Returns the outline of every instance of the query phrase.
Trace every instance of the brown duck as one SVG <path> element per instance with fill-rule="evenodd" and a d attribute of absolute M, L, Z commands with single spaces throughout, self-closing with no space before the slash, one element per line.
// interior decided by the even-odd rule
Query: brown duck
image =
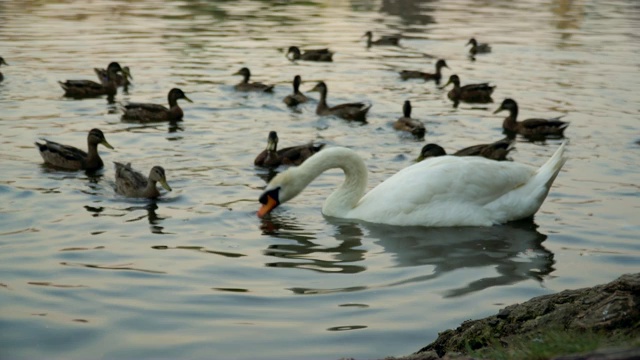
<path fill-rule="evenodd" d="M 508 153 L 513 149 L 513 140 L 509 139 L 503 139 L 493 143 L 476 145 L 461 149 L 453 154 L 455 156 L 481 156 L 492 160 L 501 161 L 508 160 L 507 157 Z M 440 146 L 436 144 L 427 144 L 422 148 L 419 156 L 416 161 L 419 162 L 427 158 L 447 155 L 445 150 Z"/>
<path fill-rule="evenodd" d="M 453 83 L 454 88 L 448 92 L 448 98 L 454 102 L 454 106 L 457 106 L 460 101 L 471 103 L 489 103 L 493 102 L 491 95 L 496 86 L 491 86 L 487 83 L 475 84 L 470 84 L 460 87 L 460 78 L 455 74 L 450 76 L 449 80 L 443 87 L 443 88 Z"/>
<path fill-rule="evenodd" d="M 261 152 L 254 160 L 254 165 L 265 167 L 277 167 L 281 165 L 299 165 L 323 148 L 325 144 L 314 145 L 313 143 L 285 148 L 277 151 L 278 137 L 276 131 L 271 131 L 268 136 L 268 143 L 266 149 Z"/>
<path fill-rule="evenodd" d="M 395 130 L 403 131 L 411 133 L 415 137 L 420 139 L 424 137 L 426 131 L 423 123 L 418 120 L 411 118 L 411 113 L 412 107 L 410 101 L 406 100 L 403 106 L 403 117 L 401 117 L 394 122 L 393 126 Z"/>
<path fill-rule="evenodd" d="M 42 157 L 46 163 L 55 167 L 71 170 L 96 170 L 103 167 L 103 162 L 97 151 L 97 147 L 100 143 L 110 149 L 114 149 L 107 141 L 102 131 L 98 129 L 91 129 L 87 136 L 88 152 L 85 152 L 72 146 L 64 145 L 44 139 L 41 139 L 46 143 L 35 143 Z"/>
<path fill-rule="evenodd" d="M 243 80 L 234 87 L 235 91 L 252 92 L 250 91 L 261 92 L 272 92 L 275 85 L 268 85 L 258 82 L 249 82 L 251 74 L 250 69 L 243 67 L 233 75 L 239 75 L 243 76 Z"/>
<path fill-rule="evenodd" d="M 475 38 L 471 38 L 465 46 L 471 44 L 471 48 L 470 48 L 469 52 L 471 56 L 475 56 L 476 54 L 489 53 L 491 52 L 491 48 L 489 44 L 485 43 L 479 44 Z"/>
<path fill-rule="evenodd" d="M 382 36 L 378 39 L 374 41 L 372 39 L 373 35 L 371 31 L 368 31 L 362 36 L 367 38 L 367 47 L 376 46 L 399 46 L 400 37 L 398 36 Z"/>
<path fill-rule="evenodd" d="M 127 87 L 131 84 L 129 80 L 133 80 L 130 70 L 128 66 L 124 66 L 122 69 L 122 74 L 116 74 L 115 82 L 117 86 Z M 107 77 L 109 67 L 113 67 L 120 66 L 120 64 L 116 62 L 113 62 L 108 65 L 107 69 L 94 68 L 94 72 L 95 72 L 99 80 L 102 82 L 103 79 Z"/>
<path fill-rule="evenodd" d="M 331 62 L 332 60 L 333 52 L 326 48 L 322 49 L 308 49 L 303 52 L 296 46 L 290 46 L 286 55 L 287 55 L 288 59 L 291 54 L 290 60 L 294 61 L 299 60 L 308 61 Z"/>
<path fill-rule="evenodd" d="M 118 63 L 111 63 L 109 68 L 107 70 L 107 75 L 101 79 L 101 84 L 90 80 L 68 80 L 64 82 L 59 82 L 60 85 L 65 92 L 64 96 L 78 99 L 94 97 L 105 95 L 111 98 L 117 94 L 117 87 L 116 80 L 118 73 L 125 73 Z"/>
<path fill-rule="evenodd" d="M 332 107 L 328 106 L 326 101 L 328 90 L 326 84 L 321 80 L 311 91 L 316 91 L 320 93 L 320 99 L 316 108 L 316 114 L 323 116 L 331 116 L 331 115 L 340 117 L 346 120 L 366 122 L 366 115 L 372 105 L 359 102 L 357 103 L 348 103 L 337 105 Z"/>
<path fill-rule="evenodd" d="M 426 81 L 434 80 L 437 85 L 439 85 L 442 77 L 441 70 L 444 66 L 445 67 L 449 68 L 445 60 L 439 59 L 435 65 L 435 73 L 430 73 L 422 72 L 418 71 L 404 70 L 399 73 L 403 80 L 414 79 L 422 79 Z"/>
<path fill-rule="evenodd" d="M 569 122 L 562 121 L 558 120 L 563 116 L 549 119 L 535 118 L 528 119 L 521 121 L 517 121 L 518 111 L 518 106 L 515 100 L 507 98 L 502 103 L 495 113 L 505 110 L 509 111 L 509 116 L 506 117 L 503 122 L 503 128 L 506 133 L 517 134 L 530 138 L 543 137 L 563 137 L 564 130 L 569 126 Z"/>
<path fill-rule="evenodd" d="M 123 110 L 124 112 L 121 118 L 124 121 L 153 122 L 172 121 L 178 121 L 183 119 L 183 111 L 178 104 L 178 99 L 184 99 L 189 102 L 192 102 L 181 89 L 173 88 L 168 92 L 168 98 L 169 108 L 159 104 L 143 103 L 130 103 L 123 106 Z"/>
<path fill-rule="evenodd" d="M 308 101 L 308 99 L 299 89 L 301 82 L 301 77 L 298 75 L 296 75 L 293 80 L 293 93 L 284 97 L 283 102 L 288 106 L 295 106 L 299 104 L 304 103 Z"/>

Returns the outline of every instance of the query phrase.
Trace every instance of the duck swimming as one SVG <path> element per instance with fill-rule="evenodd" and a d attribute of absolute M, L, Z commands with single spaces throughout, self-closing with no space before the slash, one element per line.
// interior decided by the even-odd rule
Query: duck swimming
<path fill-rule="evenodd" d="M 272 92 L 275 85 L 268 85 L 258 82 L 249 82 L 251 74 L 250 69 L 244 67 L 232 75 L 239 75 L 243 76 L 243 80 L 233 87 L 237 91 L 249 92 L 253 91 L 258 92 Z"/>
<path fill-rule="evenodd" d="M 488 144 L 482 144 L 470 146 L 462 149 L 452 154 L 455 156 L 481 156 L 491 160 L 502 161 L 508 160 L 507 157 L 508 153 L 514 148 L 513 145 L 514 141 L 511 139 L 504 139 Z M 422 147 L 420 154 L 416 161 L 419 162 L 425 159 L 433 157 L 443 156 L 447 155 L 446 151 L 439 145 L 431 143 Z"/>
<path fill-rule="evenodd" d="M 489 53 L 491 52 L 491 48 L 489 44 L 485 43 L 479 44 L 475 38 L 471 38 L 465 46 L 471 44 L 472 46 L 469 51 L 469 52 L 471 56 L 475 56 L 477 54 Z"/>
<path fill-rule="evenodd" d="M 496 86 L 491 86 L 487 83 L 474 84 L 470 84 L 460 87 L 460 79 L 456 74 L 450 76 L 449 80 L 442 88 L 446 87 L 450 84 L 454 84 L 454 88 L 448 92 L 448 98 L 454 102 L 454 107 L 457 107 L 460 101 L 471 103 L 489 103 L 493 102 L 491 95 Z"/>
<path fill-rule="evenodd" d="M 448 67 L 445 60 L 439 59 L 435 65 L 435 73 L 430 73 L 422 72 L 418 71 L 404 70 L 399 73 L 403 80 L 414 79 L 423 79 L 427 81 L 433 80 L 437 85 L 439 85 L 442 77 L 441 70 L 444 67 Z"/>
<path fill-rule="evenodd" d="M 71 170 L 96 170 L 103 167 L 103 162 L 97 151 L 97 146 L 101 144 L 110 149 L 114 149 L 107 141 L 102 131 L 98 129 L 91 129 L 87 136 L 88 152 L 85 152 L 72 146 L 60 144 L 46 139 L 42 139 L 45 143 L 34 142 L 39 150 L 40 154 L 46 163 L 55 167 Z"/>
<path fill-rule="evenodd" d="M 502 102 L 499 108 L 494 111 L 494 114 L 505 110 L 509 111 L 509 116 L 506 117 L 503 122 L 503 128 L 506 133 L 511 134 L 519 134 L 527 138 L 563 137 L 564 130 L 569 126 L 569 122 L 562 121 L 558 120 L 563 116 L 550 119 L 533 118 L 521 121 L 517 121 L 518 111 L 518 106 L 515 100 L 508 98 Z"/>
<path fill-rule="evenodd" d="M 167 96 L 169 105 L 169 108 L 159 104 L 143 103 L 130 103 L 123 105 L 123 114 L 120 120 L 127 121 L 151 122 L 172 121 L 177 121 L 182 120 L 184 114 L 177 101 L 183 99 L 189 102 L 192 102 L 181 89 L 174 88 L 169 91 Z"/>
<path fill-rule="evenodd" d="M 394 122 L 393 127 L 395 130 L 409 132 L 415 137 L 420 139 L 424 137 L 426 130 L 424 124 L 418 120 L 411 118 L 411 114 L 412 108 L 410 100 L 406 100 L 403 105 L 403 117 L 401 117 Z"/>
<path fill-rule="evenodd" d="M 317 105 L 316 112 L 317 115 L 326 116 L 330 116 L 332 115 L 340 117 L 347 120 L 366 122 L 366 115 L 372 105 L 359 102 L 360 103 L 347 103 L 338 105 L 331 107 L 326 102 L 328 90 L 326 84 L 321 80 L 314 88 L 308 91 L 315 91 L 320 92 L 320 100 Z"/>
<path fill-rule="evenodd" d="M 373 36 L 371 31 L 368 31 L 362 36 L 367 38 L 367 47 L 369 48 L 372 46 L 399 46 L 400 37 L 398 36 L 382 36 L 378 39 L 374 41 L 371 40 Z"/>
<path fill-rule="evenodd" d="M 296 46 L 290 46 L 286 55 L 287 55 L 288 59 L 290 54 L 292 55 L 290 60 L 294 61 L 299 60 L 308 61 L 331 62 L 332 60 L 333 52 L 326 48 L 322 49 L 308 49 L 303 52 Z"/>
<path fill-rule="evenodd" d="M 118 63 L 111 63 L 109 68 L 107 70 L 107 75 L 101 79 L 101 84 L 90 80 L 68 80 L 64 82 L 59 81 L 60 85 L 65 92 L 64 96 L 78 99 L 94 97 L 105 95 L 111 98 L 117 94 L 117 87 L 116 80 L 118 73 L 125 73 Z"/>
<path fill-rule="evenodd" d="M 277 151 L 277 145 L 279 140 L 276 131 L 271 131 L 268 136 L 268 143 L 266 149 L 261 152 L 254 160 L 254 165 L 264 167 L 270 167 L 274 168 L 283 165 L 299 165 L 323 148 L 324 144 L 315 145 L 312 143 L 289 147 Z"/>
<path fill-rule="evenodd" d="M 125 66 L 126 67 L 122 67 L 122 74 L 117 73 L 115 77 L 115 82 L 117 86 L 122 86 L 126 88 L 130 85 L 129 80 L 133 80 L 129 67 Z M 114 67 L 120 67 L 120 64 L 116 62 L 111 62 L 106 69 L 94 68 L 94 71 L 100 81 L 107 77 L 108 73 L 108 69 Z"/>
<path fill-rule="evenodd" d="M 130 163 L 124 164 L 118 162 L 114 162 L 115 168 L 115 189 L 117 193 L 128 197 L 141 198 L 148 198 L 152 199 L 161 196 L 155 184 L 160 183 L 162 187 L 168 191 L 172 191 L 171 187 L 167 183 L 164 169 L 160 166 L 154 166 L 150 171 L 148 178 L 143 175 L 132 168 Z"/>
<path fill-rule="evenodd" d="M 296 75 L 293 80 L 293 93 L 284 97 L 283 102 L 288 106 L 295 106 L 299 104 L 304 103 L 308 101 L 308 99 L 299 89 L 301 82 L 301 77 L 298 75 Z"/>
<path fill-rule="evenodd" d="M 367 166 L 356 152 L 348 148 L 336 147 L 323 150 L 297 167 L 292 167 L 273 177 L 258 200 L 263 205 L 256 215 L 263 217 L 282 204 L 296 197 L 318 176 L 329 169 L 339 168 L 345 173 L 345 181 L 326 199 L 321 212 L 326 216 L 391 225 L 440 227 L 445 226 L 489 226 L 530 217 L 537 212 L 547 195 L 552 184 L 566 160 L 564 156 L 565 143 L 563 143 L 549 160 L 539 168 L 513 162 L 498 162 L 479 157 L 442 156 L 416 163 L 401 170 L 365 194 L 367 186 Z"/>

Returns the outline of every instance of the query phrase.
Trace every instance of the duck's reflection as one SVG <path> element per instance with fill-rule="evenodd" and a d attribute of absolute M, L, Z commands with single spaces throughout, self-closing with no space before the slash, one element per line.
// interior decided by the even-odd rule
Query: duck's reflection
<path fill-rule="evenodd" d="M 308 269 L 321 272 L 342 273 L 358 273 L 366 270 L 366 248 L 362 244 L 370 241 L 382 247 L 397 267 L 425 267 L 429 272 L 376 286 L 385 287 L 432 280 L 457 270 L 472 268 L 488 268 L 495 272 L 487 278 L 486 271 L 478 271 L 478 278 L 469 278 L 465 284 L 456 283 L 454 287 L 444 292 L 447 297 L 459 296 L 493 287 L 511 284 L 530 279 L 540 281 L 554 270 L 554 255 L 541 244 L 547 236 L 537 231 L 537 225 L 531 220 L 515 222 L 500 226 L 486 227 L 433 228 L 417 227 L 401 227 L 348 221 L 340 219 L 325 218 L 335 229 L 334 236 L 337 241 L 336 246 L 326 247 L 317 244 L 315 232 L 306 230 L 294 219 L 286 219 L 283 215 L 263 221 L 263 233 L 282 239 L 294 240 L 269 246 L 264 254 L 284 260 L 268 263 L 267 266 Z M 372 287 L 366 285 L 337 289 L 322 289 L 300 288 L 292 289 L 299 294 L 356 291 Z"/>

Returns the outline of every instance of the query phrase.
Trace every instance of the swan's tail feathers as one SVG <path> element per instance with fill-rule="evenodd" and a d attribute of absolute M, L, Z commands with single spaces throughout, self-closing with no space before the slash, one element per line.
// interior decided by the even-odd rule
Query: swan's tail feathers
<path fill-rule="evenodd" d="M 568 158 L 564 155 L 567 142 L 566 139 L 560 146 L 549 160 L 541 167 L 537 171 L 538 175 L 536 177 L 546 178 L 545 186 L 548 191 L 558 174 L 562 167 Z"/>

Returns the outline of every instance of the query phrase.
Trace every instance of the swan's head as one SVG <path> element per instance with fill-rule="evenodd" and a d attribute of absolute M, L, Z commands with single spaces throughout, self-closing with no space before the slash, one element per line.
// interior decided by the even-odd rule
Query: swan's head
<path fill-rule="evenodd" d="M 260 197 L 259 201 L 262 205 L 257 214 L 261 218 L 263 217 L 281 204 L 290 200 L 299 194 L 305 186 L 299 182 L 299 177 L 295 176 L 295 172 L 296 168 L 291 168 L 275 176 L 269 183 Z"/>

